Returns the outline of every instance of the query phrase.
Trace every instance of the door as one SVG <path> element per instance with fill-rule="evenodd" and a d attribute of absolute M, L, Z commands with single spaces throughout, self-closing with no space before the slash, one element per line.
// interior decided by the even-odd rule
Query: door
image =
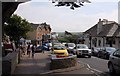
<path fill-rule="evenodd" d="M 114 68 L 120 71 L 120 49 L 119 49 L 113 53 L 114 59 L 113 57 L 114 61 L 113 59 L 114 64 Z"/>

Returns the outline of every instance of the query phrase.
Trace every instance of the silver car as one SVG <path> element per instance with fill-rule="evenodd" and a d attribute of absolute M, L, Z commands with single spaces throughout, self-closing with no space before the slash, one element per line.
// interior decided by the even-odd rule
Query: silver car
<path fill-rule="evenodd" d="M 120 49 L 117 50 L 113 53 L 111 54 L 108 62 L 108 66 L 110 74 L 120 73 Z"/>
<path fill-rule="evenodd" d="M 77 44 L 75 50 L 76 51 L 74 51 L 77 56 L 89 56 L 87 57 L 91 58 L 91 53 L 92 53 L 91 49 L 89 49 L 87 45 L 83 44 Z"/>

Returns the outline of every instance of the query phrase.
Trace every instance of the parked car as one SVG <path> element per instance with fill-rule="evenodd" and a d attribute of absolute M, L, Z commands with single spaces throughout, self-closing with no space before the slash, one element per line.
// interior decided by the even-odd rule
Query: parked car
<path fill-rule="evenodd" d="M 102 58 L 109 59 L 110 54 L 114 52 L 116 49 L 112 47 L 103 47 L 103 49 L 102 47 L 98 53 L 98 57 Z"/>
<path fill-rule="evenodd" d="M 68 52 L 68 53 L 72 53 L 72 55 L 75 47 L 75 44 L 73 43 L 67 43 L 66 45 Z"/>
<path fill-rule="evenodd" d="M 94 56 L 98 56 L 98 52 L 100 51 L 100 48 L 94 47 L 92 50 L 92 55 Z"/>
<path fill-rule="evenodd" d="M 89 49 L 87 45 L 83 44 L 77 44 L 75 48 L 74 53 L 78 56 L 89 56 L 87 57 L 91 58 L 91 53 L 92 53 L 91 49 Z"/>
<path fill-rule="evenodd" d="M 65 46 L 61 45 L 54 45 L 53 50 L 53 54 L 56 54 L 56 56 L 60 56 L 64 57 L 69 56 L 68 52 Z"/>
<path fill-rule="evenodd" d="M 37 46 L 35 52 L 36 53 L 42 52 L 42 46 Z"/>
<path fill-rule="evenodd" d="M 44 42 L 42 45 L 42 49 L 46 51 L 50 51 L 52 47 L 52 43 L 48 42 Z"/>
<path fill-rule="evenodd" d="M 114 74 L 117 73 L 115 74 L 120 73 L 120 49 L 119 49 L 117 50 L 113 53 L 111 54 L 108 62 L 108 66 L 110 74 Z"/>
<path fill-rule="evenodd" d="M 61 45 L 61 43 L 59 42 L 55 43 L 52 44 L 54 45 Z"/>

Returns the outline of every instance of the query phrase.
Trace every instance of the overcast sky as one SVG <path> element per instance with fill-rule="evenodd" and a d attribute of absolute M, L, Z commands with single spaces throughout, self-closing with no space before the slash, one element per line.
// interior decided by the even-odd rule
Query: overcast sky
<path fill-rule="evenodd" d="M 115 21 L 118 22 L 118 0 L 89 0 L 93 3 L 85 3 L 83 7 L 72 10 L 68 7 L 62 6 L 64 7 L 55 7 L 53 3 L 52 3 L 48 0 L 33 0 L 28 2 L 20 4 L 16 11 L 15 10 L 15 14 L 17 14 L 23 18 L 24 18 L 30 22 L 33 23 L 41 23 L 45 22 L 51 25 L 52 31 L 55 32 L 62 32 L 66 31 L 73 32 L 83 32 L 93 26 L 98 22 L 99 18 L 103 19 L 107 19 L 111 21 Z"/>

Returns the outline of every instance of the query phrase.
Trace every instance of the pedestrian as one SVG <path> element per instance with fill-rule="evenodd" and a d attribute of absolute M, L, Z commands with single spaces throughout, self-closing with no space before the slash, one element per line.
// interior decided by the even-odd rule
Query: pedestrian
<path fill-rule="evenodd" d="M 45 47 L 46 46 L 42 45 L 42 53 L 44 53 Z"/>
<path fill-rule="evenodd" d="M 25 55 L 26 49 L 26 44 L 24 42 L 23 47 L 23 55 Z"/>
<path fill-rule="evenodd" d="M 30 43 L 27 48 L 27 55 L 30 57 L 31 50 Z"/>
<path fill-rule="evenodd" d="M 32 51 L 32 58 L 34 58 L 35 50 L 36 49 L 35 45 L 32 45 L 32 49 L 31 47 Z"/>

